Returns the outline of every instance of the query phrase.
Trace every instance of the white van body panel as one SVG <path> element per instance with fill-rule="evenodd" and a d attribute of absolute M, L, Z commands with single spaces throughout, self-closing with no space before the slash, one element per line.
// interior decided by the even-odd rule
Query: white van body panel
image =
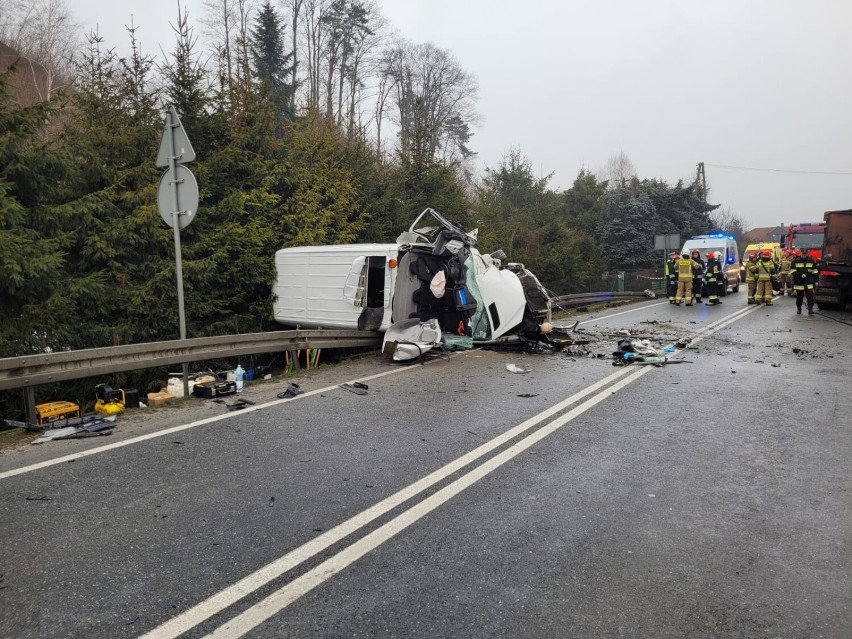
<path fill-rule="evenodd" d="M 491 331 L 491 339 L 497 339 L 518 325 L 523 318 L 526 305 L 523 288 L 520 281 L 516 275 L 509 271 L 496 268 L 489 261 L 488 257 L 472 251 L 474 270 L 480 294 L 486 309 L 486 313 Z"/>
<path fill-rule="evenodd" d="M 349 329 L 356 328 L 363 306 L 355 306 L 344 297 L 344 290 L 354 261 L 360 257 L 375 257 L 384 259 L 385 265 L 384 285 L 382 293 L 384 313 L 381 330 L 385 330 L 390 324 L 391 310 L 391 297 L 396 271 L 387 267 L 388 260 L 397 258 L 398 244 L 353 244 L 284 248 L 275 253 L 276 281 L 273 287 L 273 318 L 283 324 L 305 328 L 328 328 Z"/>

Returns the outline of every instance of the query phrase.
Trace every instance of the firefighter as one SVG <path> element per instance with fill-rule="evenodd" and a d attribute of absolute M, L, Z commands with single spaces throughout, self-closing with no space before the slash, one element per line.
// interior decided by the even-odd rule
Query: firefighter
<path fill-rule="evenodd" d="M 677 263 L 678 283 L 675 304 L 680 305 L 683 300 L 687 306 L 692 306 L 693 302 L 693 275 L 694 269 L 700 267 L 698 263 L 690 257 L 689 252 L 683 252 Z"/>
<path fill-rule="evenodd" d="M 797 314 L 801 314 L 803 299 L 806 295 L 807 303 L 808 315 L 814 315 L 814 289 L 818 276 L 818 271 L 812 257 L 807 254 L 802 255 L 801 251 L 794 250 L 793 258 L 791 264 L 791 276 L 793 287 L 796 293 L 796 298 Z"/>
<path fill-rule="evenodd" d="M 666 263 L 665 268 L 666 283 L 667 289 L 667 294 L 670 304 L 675 304 L 678 278 L 677 273 L 677 263 L 680 258 L 679 254 L 673 251 Z"/>
<path fill-rule="evenodd" d="M 783 252 L 779 267 L 779 281 L 780 285 L 779 290 L 781 295 L 793 296 L 791 269 L 792 256 L 795 250 L 791 249 Z"/>
<path fill-rule="evenodd" d="M 692 249 L 691 258 L 698 266 L 693 266 L 693 296 L 698 303 L 702 303 L 702 290 L 703 286 L 705 265 L 700 255 L 700 251 L 697 249 Z"/>
<path fill-rule="evenodd" d="M 776 268 L 772 258 L 771 251 L 763 250 L 756 267 L 757 281 L 757 287 L 754 299 L 757 304 L 764 303 L 771 306 L 773 296 L 772 281 L 776 273 Z"/>
<path fill-rule="evenodd" d="M 722 281 L 721 252 L 717 251 L 706 253 L 707 260 L 705 277 L 706 289 L 708 297 L 708 305 L 713 305 L 722 304 L 719 298 L 721 291 Z"/>
<path fill-rule="evenodd" d="M 745 270 L 747 289 L 748 293 L 747 300 L 748 304 L 755 304 L 755 295 L 757 283 L 757 256 L 756 252 L 750 252 L 748 256 L 748 260 L 745 264 Z"/>

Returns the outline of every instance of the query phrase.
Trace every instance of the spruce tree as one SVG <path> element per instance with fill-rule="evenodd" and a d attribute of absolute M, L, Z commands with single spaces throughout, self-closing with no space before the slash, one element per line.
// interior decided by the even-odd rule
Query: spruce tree
<path fill-rule="evenodd" d="M 293 70 L 293 52 L 285 53 L 284 36 L 284 26 L 270 0 L 266 0 L 256 18 L 254 27 L 251 33 L 250 50 L 252 62 L 252 73 L 260 88 L 260 95 L 269 97 L 274 106 L 274 110 L 278 117 L 293 118 L 293 98 L 296 88 L 290 81 Z"/>

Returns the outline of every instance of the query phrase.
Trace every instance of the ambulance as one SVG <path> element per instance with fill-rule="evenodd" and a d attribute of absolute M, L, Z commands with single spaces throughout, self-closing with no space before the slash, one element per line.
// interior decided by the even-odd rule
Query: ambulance
<path fill-rule="evenodd" d="M 741 279 L 740 272 L 740 261 L 736 239 L 731 235 L 721 233 L 694 236 L 684 243 L 681 254 L 686 253 L 691 254 L 693 250 L 698 250 L 702 260 L 706 263 L 706 253 L 719 251 L 722 256 L 722 267 L 725 284 L 721 293 L 724 297 L 729 289 L 734 293 L 738 292 Z"/>

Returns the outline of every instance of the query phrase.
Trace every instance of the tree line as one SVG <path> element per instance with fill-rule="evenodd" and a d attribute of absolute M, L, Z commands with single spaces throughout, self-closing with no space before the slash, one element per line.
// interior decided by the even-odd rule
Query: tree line
<path fill-rule="evenodd" d="M 49 69 L 50 92 L 20 100 L 20 59 L 0 76 L 0 313 L 0 358 L 61 349 L 80 349 L 178 338 L 173 235 L 158 213 L 157 190 L 162 171 L 154 166 L 163 126 L 163 105 L 175 106 L 198 157 L 191 167 L 200 186 L 200 207 L 192 224 L 181 231 L 187 334 L 192 337 L 272 329 L 273 252 L 287 246 L 393 240 L 423 208 L 430 206 L 467 228 L 480 227 L 479 246 L 484 252 L 500 249 L 535 272 L 546 287 L 559 294 L 599 289 L 602 271 L 654 267 L 663 261 L 653 250 L 653 234 L 675 232 L 688 236 L 713 229 L 715 205 L 708 205 L 696 185 L 639 178 L 622 155 L 619 174 L 597 175 L 584 167 L 568 190 L 551 189 L 549 176 L 537 176 L 519 148 L 479 176 L 472 174 L 473 134 L 477 120 L 475 79 L 448 50 L 386 36 L 386 25 L 375 3 L 353 0 L 288 0 L 283 12 L 268 0 L 253 10 L 245 0 L 207 0 L 207 31 L 214 36 L 215 57 L 205 60 L 186 10 L 180 10 L 174 27 L 175 42 L 163 61 L 142 53 L 134 26 L 127 28 L 131 54 L 121 58 L 94 32 L 69 59 L 66 41 L 52 57 L 43 52 L 52 47 L 30 32 L 32 15 L 17 23 L 0 21 L 0 38 Z"/>

